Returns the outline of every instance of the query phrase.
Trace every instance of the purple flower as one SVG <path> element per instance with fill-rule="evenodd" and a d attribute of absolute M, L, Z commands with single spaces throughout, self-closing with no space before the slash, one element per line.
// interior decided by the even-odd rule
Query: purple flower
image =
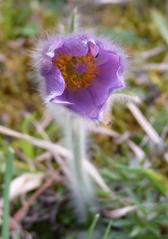
<path fill-rule="evenodd" d="M 87 118 L 94 119 L 99 119 L 100 116 L 109 97 L 113 91 L 124 87 L 123 75 L 124 55 L 117 47 L 112 44 L 109 44 L 106 40 L 90 36 L 84 33 L 75 33 L 61 37 L 52 37 L 42 45 L 40 52 L 36 60 L 39 62 L 39 72 L 42 77 L 43 93 L 43 97 L 45 97 L 45 103 L 61 104 L 65 107 Z"/>

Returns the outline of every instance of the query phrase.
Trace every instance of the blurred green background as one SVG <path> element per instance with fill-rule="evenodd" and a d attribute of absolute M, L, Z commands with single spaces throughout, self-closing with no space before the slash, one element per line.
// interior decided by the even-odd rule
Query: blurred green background
<path fill-rule="evenodd" d="M 168 239 L 168 108 L 168 0 L 143 0 L 117 1 L 53 0 L 0 0 L 0 7 L 0 126 L 0 159 L 0 201 L 4 186 L 4 176 L 8 169 L 7 162 L 9 146 L 13 148 L 14 155 L 12 180 L 19 178 L 22 184 L 14 184 L 13 199 L 11 195 L 10 210 L 11 238 L 53 239 L 57 238 L 64 239 L 86 238 L 107 239 Z M 61 173 L 60 166 L 46 147 L 40 147 L 34 143 L 33 139 L 25 140 L 23 135 L 30 135 L 35 138 L 58 143 L 61 139 L 62 133 L 58 126 L 47 114 L 41 99 L 38 93 L 30 57 L 32 48 L 39 38 L 46 32 L 51 32 L 60 29 L 60 24 L 68 25 L 68 19 L 74 7 L 78 7 L 82 27 L 88 29 L 94 29 L 101 35 L 105 36 L 119 44 L 124 48 L 128 56 L 128 68 L 126 74 L 127 87 L 124 93 L 139 97 L 142 101 L 140 105 L 133 107 L 128 104 L 117 104 L 113 106 L 110 118 L 112 124 L 104 127 L 111 131 L 111 136 L 104 133 L 91 133 L 91 142 L 88 149 L 91 160 L 98 169 L 104 180 L 111 190 L 111 195 L 97 187 L 97 199 L 100 209 L 100 216 L 90 236 L 88 232 L 94 224 L 94 219 L 83 225 L 78 225 L 73 213 L 72 204 Z M 7 132 L 7 128 L 20 132 L 17 136 Z M 2 206 L 0 202 L 0 228 L 2 224 Z M 30 203 L 27 212 L 24 206 L 26 201 Z M 58 179 L 52 178 L 53 172 L 58 174 Z M 46 179 L 52 177 L 46 186 Z M 18 213 L 24 213 L 20 220 Z M 17 221 L 20 226 L 14 224 L 13 220 Z"/>

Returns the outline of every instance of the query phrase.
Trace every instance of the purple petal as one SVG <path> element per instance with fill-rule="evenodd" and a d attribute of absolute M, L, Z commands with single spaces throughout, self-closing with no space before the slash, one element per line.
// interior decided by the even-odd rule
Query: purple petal
<path fill-rule="evenodd" d="M 92 56 L 96 57 L 97 56 L 99 52 L 99 48 L 95 43 L 95 42 L 90 40 L 88 43 L 88 47 L 90 52 L 91 52 Z"/>
<path fill-rule="evenodd" d="M 101 107 L 97 107 L 94 102 L 93 98 L 88 89 L 81 89 L 77 91 L 71 91 L 65 90 L 62 96 L 56 98 L 63 100 L 61 101 L 66 101 L 70 103 L 69 105 L 64 105 L 71 110 L 76 112 L 85 117 L 93 119 L 97 119 L 99 116 L 99 112 L 100 114 Z"/>
<path fill-rule="evenodd" d="M 59 99 L 59 97 L 56 97 L 50 100 L 51 104 L 52 103 L 66 105 L 64 106 L 69 105 L 73 104 L 73 103 L 66 101 L 62 99 Z"/>
<path fill-rule="evenodd" d="M 40 71 L 41 75 L 45 77 L 46 75 L 50 73 L 53 67 L 53 65 L 50 59 L 46 58 L 44 58 L 41 64 L 42 66 L 41 65 L 41 70 Z"/>
<path fill-rule="evenodd" d="M 53 58 L 56 50 L 60 49 L 63 44 L 63 39 L 59 38 L 51 38 L 48 43 L 44 49 L 43 53 L 44 55 L 45 56 L 51 58 Z"/>
<path fill-rule="evenodd" d="M 65 54 L 72 56 L 82 56 L 87 54 L 88 50 L 88 46 L 87 44 L 88 40 L 86 36 L 84 35 L 72 35 L 66 38 L 65 39 L 63 45 L 60 49 L 60 51 L 64 53 Z"/>
<path fill-rule="evenodd" d="M 62 92 L 62 95 L 57 96 L 51 99 L 50 102 L 52 103 L 61 104 L 65 106 L 69 105 L 67 104 L 72 104 L 74 103 L 70 102 L 67 96 L 67 90 L 64 90 L 63 94 Z"/>
<path fill-rule="evenodd" d="M 49 71 L 44 71 L 44 69 L 42 69 L 43 73 L 44 74 L 42 74 L 45 79 L 45 91 L 47 98 L 47 99 L 45 100 L 50 101 L 57 96 L 62 95 L 62 92 L 63 94 L 65 88 L 65 84 L 64 79 L 61 73 L 57 67 L 53 66 Z"/>
<path fill-rule="evenodd" d="M 111 52 L 112 53 L 109 53 L 108 61 L 106 61 L 106 63 L 100 65 L 98 69 L 99 73 L 99 77 L 98 77 L 101 83 L 106 85 L 107 86 L 108 86 L 114 90 L 117 89 L 125 87 L 123 81 L 121 77 L 123 72 L 123 66 L 121 62 L 121 58 L 120 56 L 116 54 Z"/>
<path fill-rule="evenodd" d="M 105 49 L 100 49 L 99 52 L 98 56 L 96 58 L 96 62 L 97 66 L 99 66 L 104 64 L 109 61 L 109 57 L 112 52 L 111 51 L 103 50 Z"/>
<path fill-rule="evenodd" d="M 92 94 L 94 101 L 94 102 L 97 106 L 101 106 L 104 105 L 112 91 L 119 89 L 124 87 L 124 83 L 121 76 L 122 70 L 122 66 L 120 62 L 120 57 L 117 55 L 113 53 L 109 53 L 107 54 L 106 55 L 106 62 L 103 64 L 99 65 L 98 69 L 99 73 L 98 77 L 97 78 L 92 84 L 89 88 L 91 94 Z"/>

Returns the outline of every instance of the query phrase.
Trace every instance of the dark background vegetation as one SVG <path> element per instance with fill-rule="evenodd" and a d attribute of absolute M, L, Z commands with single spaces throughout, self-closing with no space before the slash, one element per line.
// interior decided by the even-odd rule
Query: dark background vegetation
<path fill-rule="evenodd" d="M 100 217 L 94 230 L 93 238 L 102 238 L 105 230 L 110 221 L 111 229 L 107 239 L 168 239 L 168 149 L 167 145 L 168 139 L 168 19 L 168 0 L 146 0 L 114 1 L 119 3 L 102 4 L 90 1 L 42 0 L 1 0 L 0 6 L 0 124 L 24 134 L 30 135 L 36 138 L 54 142 L 58 142 L 62 135 L 58 126 L 46 113 L 34 82 L 35 77 L 32 71 L 29 53 L 39 36 L 45 31 L 51 31 L 58 28 L 60 23 L 67 25 L 67 20 L 74 7 L 78 5 L 82 28 L 96 28 L 98 33 L 113 39 L 124 47 L 129 57 L 129 64 L 127 76 L 127 88 L 125 92 L 140 98 L 142 103 L 133 109 L 126 105 L 114 105 L 111 117 L 112 124 L 106 128 L 114 132 L 110 135 L 95 133 L 91 134 L 91 144 L 89 148 L 91 160 L 97 167 L 103 178 L 111 190 L 111 195 L 98 188 L 97 199 L 100 209 Z M 14 149 L 13 178 L 31 173 L 32 190 L 27 189 L 26 193 L 22 193 L 23 185 L 20 189 L 19 196 L 11 199 L 10 210 L 11 219 L 18 220 L 20 227 L 12 225 L 11 238 L 53 239 L 58 238 L 68 239 L 81 238 L 87 238 L 87 233 L 92 223 L 92 219 L 84 225 L 79 225 L 74 217 L 73 210 L 60 167 L 50 152 L 35 145 L 33 142 L 18 138 L 7 136 L 3 127 L 0 136 L 0 197 L 2 196 L 3 184 L 3 178 L 5 171 L 6 152 L 9 145 Z M 137 109 L 144 117 L 142 123 L 138 121 L 140 117 L 137 113 Z M 30 203 L 28 210 L 24 211 L 25 201 Z M 19 221 L 18 212 L 24 214 Z"/>

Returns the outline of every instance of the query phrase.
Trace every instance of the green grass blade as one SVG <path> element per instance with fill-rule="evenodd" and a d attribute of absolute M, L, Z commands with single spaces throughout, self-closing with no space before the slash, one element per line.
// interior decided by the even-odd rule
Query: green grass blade
<path fill-rule="evenodd" d="M 3 201 L 4 202 L 3 209 L 3 214 L 2 231 L 2 238 L 5 239 L 9 239 L 9 214 L 10 210 L 9 203 L 9 196 L 10 184 L 12 176 L 12 172 L 13 164 L 14 154 L 12 149 L 10 147 L 6 155 L 6 170 L 4 178 L 4 184 Z"/>
<path fill-rule="evenodd" d="M 94 230 L 96 226 L 97 222 L 99 218 L 99 214 L 95 214 L 97 215 L 95 216 L 91 225 L 88 232 L 87 239 L 93 239 L 93 236 Z"/>
<path fill-rule="evenodd" d="M 161 37 L 164 39 L 167 44 L 168 44 L 168 30 L 167 23 L 164 17 L 160 12 L 156 10 L 152 10 L 151 13 L 152 18 L 153 22 L 157 28 L 160 33 Z"/>
<path fill-rule="evenodd" d="M 78 27 L 78 21 L 79 21 L 77 12 L 77 8 L 74 8 L 71 15 L 70 20 L 69 28 L 69 32 L 74 32 Z"/>
<path fill-rule="evenodd" d="M 102 239 L 108 239 L 110 232 L 110 231 L 112 225 L 112 221 L 109 222 L 104 234 Z"/>

